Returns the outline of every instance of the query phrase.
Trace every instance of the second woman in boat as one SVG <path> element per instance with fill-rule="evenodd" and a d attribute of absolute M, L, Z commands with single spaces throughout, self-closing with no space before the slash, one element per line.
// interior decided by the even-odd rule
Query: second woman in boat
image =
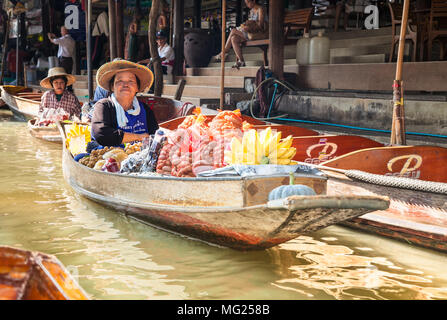
<path fill-rule="evenodd" d="M 71 118 L 76 118 L 80 119 L 81 106 L 76 96 L 71 92 L 67 90 L 67 87 L 73 84 L 77 80 L 74 76 L 65 72 L 64 68 L 58 67 L 54 67 L 49 70 L 48 77 L 44 78 L 40 83 L 41 87 L 49 89 L 53 89 L 45 92 L 42 96 L 39 111 L 41 118 L 47 117 L 49 113 L 54 112 L 67 114 Z"/>
<path fill-rule="evenodd" d="M 150 88 L 153 82 L 153 73 L 149 68 L 126 60 L 119 60 L 110 62 L 104 65 L 98 70 L 96 78 L 98 85 L 112 93 L 110 97 L 99 100 L 95 105 L 92 120 L 92 134 L 95 140 L 100 144 L 104 146 L 118 146 L 124 143 L 135 141 L 140 141 L 152 134 L 159 128 L 154 114 L 150 108 L 137 100 L 136 95 L 139 92 L 144 92 Z"/>

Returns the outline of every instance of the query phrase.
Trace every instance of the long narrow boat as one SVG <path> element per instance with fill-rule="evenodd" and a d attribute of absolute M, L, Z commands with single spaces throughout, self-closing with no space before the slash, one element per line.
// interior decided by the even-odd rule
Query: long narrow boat
<path fill-rule="evenodd" d="M 321 163 L 321 167 L 332 168 L 334 170 L 325 170 L 328 176 L 328 190 L 330 194 L 335 195 L 349 194 L 354 195 L 382 195 L 390 198 L 390 207 L 386 210 L 380 210 L 343 222 L 347 226 L 363 230 L 421 246 L 447 252 L 447 171 L 445 167 L 447 156 L 447 148 L 426 145 L 424 146 L 399 146 L 371 148 L 352 152 Z M 362 174 L 366 172 L 371 174 Z"/>
<path fill-rule="evenodd" d="M 311 186 L 315 191 L 317 196 L 292 196 L 281 200 L 267 201 L 269 192 L 274 188 L 288 183 L 288 175 L 237 177 L 182 178 L 167 176 L 140 176 L 111 173 L 94 170 L 82 165 L 74 160 L 63 142 L 64 149 L 62 158 L 64 178 L 76 192 L 85 197 L 109 207 L 136 217 L 140 220 L 157 227 L 210 243 L 239 250 L 256 250 L 269 248 L 294 238 L 302 234 L 312 232 L 368 212 L 387 209 L 389 201 L 386 197 L 368 196 L 326 196 L 326 177 L 318 175 L 296 174 L 297 183 Z M 68 123 L 57 123 L 64 140 L 69 129 Z"/>
<path fill-rule="evenodd" d="M 47 126 L 39 126 L 35 125 L 35 124 L 37 120 L 36 119 L 32 119 L 27 122 L 27 128 L 30 134 L 34 137 L 45 141 L 58 143 L 62 143 L 62 138 L 58 129 L 56 125 L 56 124 L 51 125 Z"/>
<path fill-rule="evenodd" d="M 0 246 L 0 300 L 85 300 L 89 299 L 87 295 L 84 291 L 76 282 L 56 257 L 44 254 L 5 246 Z"/>
<path fill-rule="evenodd" d="M 4 101 L 12 112 L 15 117 L 21 120 L 26 121 L 30 120 L 37 117 L 41 98 L 43 92 L 35 92 L 30 88 L 15 86 L 0 86 L 1 96 Z"/>

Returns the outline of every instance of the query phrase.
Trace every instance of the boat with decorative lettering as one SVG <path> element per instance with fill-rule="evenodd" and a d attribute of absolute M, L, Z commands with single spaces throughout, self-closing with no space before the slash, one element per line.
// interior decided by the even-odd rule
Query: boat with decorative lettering
<path fill-rule="evenodd" d="M 375 211 L 342 223 L 347 226 L 363 230 L 424 247 L 447 252 L 447 171 L 445 167 L 447 156 L 447 149 L 442 147 L 426 145 L 419 146 L 398 146 L 371 148 L 355 151 L 321 163 L 317 167 L 323 170 L 328 176 L 328 188 L 329 194 L 336 195 L 350 194 L 365 195 L 382 195 L 390 198 L 390 205 L 388 209 Z"/>

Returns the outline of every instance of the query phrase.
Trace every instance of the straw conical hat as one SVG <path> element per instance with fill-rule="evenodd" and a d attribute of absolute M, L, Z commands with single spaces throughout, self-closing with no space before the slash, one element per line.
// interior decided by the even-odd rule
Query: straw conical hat
<path fill-rule="evenodd" d="M 64 76 L 67 78 L 67 82 L 66 86 L 68 87 L 76 82 L 76 79 L 74 75 L 68 74 L 66 73 L 64 68 L 62 67 L 55 67 L 48 70 L 48 76 L 42 80 L 41 79 L 40 86 L 46 88 L 51 89 L 53 88 L 50 81 L 52 78 L 60 76 Z"/>
<path fill-rule="evenodd" d="M 152 71 L 147 67 L 130 61 L 124 60 L 115 60 L 105 64 L 100 67 L 97 72 L 96 77 L 97 84 L 105 90 L 112 91 L 110 87 L 110 80 L 119 72 L 128 71 L 134 73 L 138 78 L 140 82 L 139 92 L 144 92 L 148 90 L 152 85 L 154 78 Z"/>

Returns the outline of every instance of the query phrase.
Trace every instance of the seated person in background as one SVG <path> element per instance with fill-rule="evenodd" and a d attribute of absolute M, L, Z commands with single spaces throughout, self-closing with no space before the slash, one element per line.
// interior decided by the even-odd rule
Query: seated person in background
<path fill-rule="evenodd" d="M 163 31 L 159 31 L 156 35 L 156 39 L 158 47 L 158 53 L 160 57 L 163 71 L 163 74 L 172 74 L 175 56 L 173 48 L 167 43 L 167 34 Z M 138 62 L 138 63 L 145 64 L 149 63 L 149 67 L 152 63 L 152 59 L 146 59 Z"/>
<path fill-rule="evenodd" d="M 94 97 L 92 101 L 86 102 L 82 105 L 81 121 L 86 123 L 90 123 L 93 114 L 94 108 L 95 103 L 101 99 L 109 97 L 112 93 L 104 89 L 99 86 L 97 86 L 94 93 Z"/>
<path fill-rule="evenodd" d="M 38 114 L 43 114 L 51 109 L 55 109 L 59 114 L 63 113 L 67 114 L 69 118 L 75 118 L 75 120 L 80 119 L 81 107 L 80 103 L 76 96 L 71 92 L 67 90 L 67 87 L 77 82 L 75 76 L 66 73 L 64 68 L 60 67 L 55 67 L 50 69 L 49 69 L 47 77 L 40 82 L 40 86 L 44 88 L 52 89 L 45 92 L 42 96 Z"/>
<path fill-rule="evenodd" d="M 256 0 L 245 0 L 245 4 L 250 10 L 248 20 L 240 26 L 234 29 L 232 29 L 228 37 L 225 47 L 225 53 L 228 53 L 232 46 L 237 58 L 237 62 L 231 67 L 239 69 L 241 67 L 245 66 L 245 63 L 242 51 L 242 47 L 246 42 L 248 40 L 253 40 L 265 38 L 268 38 L 267 32 L 268 26 L 267 16 L 264 7 L 258 4 Z M 221 53 L 214 58 L 217 62 L 221 61 Z"/>
<path fill-rule="evenodd" d="M 82 107 L 82 122 L 90 123 L 93 114 L 94 108 L 95 103 L 100 100 L 104 98 L 108 98 L 111 94 L 111 92 L 102 88 L 101 86 L 97 85 L 94 94 L 93 100 L 84 103 Z M 118 61 L 124 59 L 118 58 L 116 58 L 112 61 Z"/>
<path fill-rule="evenodd" d="M 92 136 L 98 143 L 104 146 L 118 146 L 124 143 L 135 141 L 140 141 L 152 134 L 159 128 L 154 114 L 150 108 L 137 100 L 136 95 L 139 92 L 143 92 L 152 86 L 153 80 L 153 73 L 149 68 L 126 60 L 119 60 L 110 62 L 103 65 L 97 72 L 96 80 L 99 86 L 108 91 L 112 92 L 110 97 L 99 100 L 94 106 L 94 110 L 92 120 Z"/>

